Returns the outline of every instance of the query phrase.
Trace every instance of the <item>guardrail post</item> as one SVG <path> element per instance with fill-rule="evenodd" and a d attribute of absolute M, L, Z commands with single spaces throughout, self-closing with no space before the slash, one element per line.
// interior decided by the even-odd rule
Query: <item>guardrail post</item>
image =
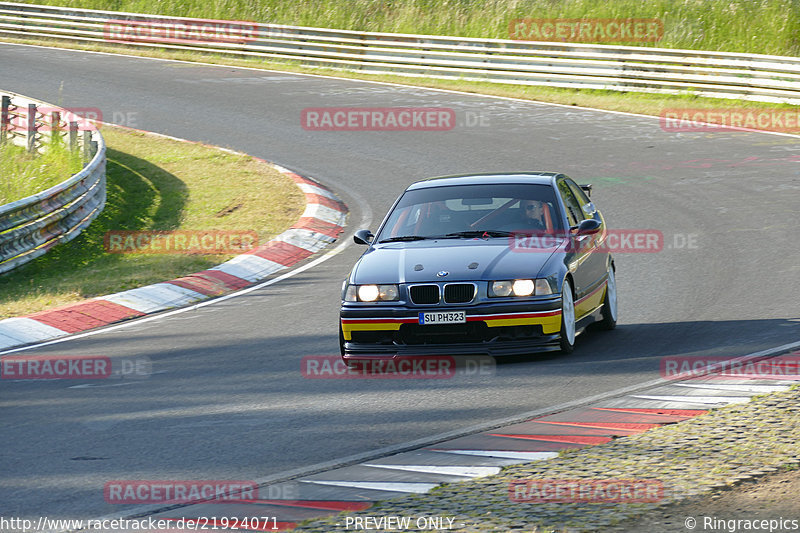
<path fill-rule="evenodd" d="M 0 112 L 0 144 L 5 144 L 7 137 L 10 121 L 10 117 L 11 97 L 3 94 L 2 99 L 2 106 Z"/>
<path fill-rule="evenodd" d="M 69 123 L 69 148 L 71 152 L 75 152 L 78 147 L 78 124 L 75 120 Z"/>
<path fill-rule="evenodd" d="M 36 112 L 37 107 L 36 104 L 28 104 L 27 127 L 27 148 L 28 152 L 35 152 L 36 146 L 36 134 L 37 130 L 36 125 Z"/>
<path fill-rule="evenodd" d="M 50 140 L 51 144 L 55 144 L 60 141 L 61 133 L 61 115 L 59 111 L 53 111 L 51 115 L 50 136 Z"/>
<path fill-rule="evenodd" d="M 91 143 L 92 145 L 91 136 L 91 132 L 88 130 L 83 130 L 82 134 L 83 154 L 83 158 L 84 162 L 90 161 L 91 157 Z"/>

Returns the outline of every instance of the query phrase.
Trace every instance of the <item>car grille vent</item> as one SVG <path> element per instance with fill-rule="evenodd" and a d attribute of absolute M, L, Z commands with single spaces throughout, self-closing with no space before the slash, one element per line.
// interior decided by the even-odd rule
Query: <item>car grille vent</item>
<path fill-rule="evenodd" d="M 414 304 L 433 304 L 438 303 L 440 298 L 439 293 L 439 285 L 417 285 L 410 287 L 410 295 L 411 299 Z"/>
<path fill-rule="evenodd" d="M 475 286 L 472 284 L 447 284 L 444 289 L 445 303 L 467 303 L 472 301 L 475 295 Z"/>

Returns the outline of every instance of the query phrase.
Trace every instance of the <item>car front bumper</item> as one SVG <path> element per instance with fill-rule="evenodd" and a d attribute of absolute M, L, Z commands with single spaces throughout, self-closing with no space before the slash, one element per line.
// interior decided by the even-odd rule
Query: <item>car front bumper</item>
<path fill-rule="evenodd" d="M 465 355 L 469 354 L 514 355 L 557 349 L 561 324 L 561 298 L 558 296 L 544 300 L 533 300 L 518 302 L 481 303 L 463 306 L 423 306 L 343 304 L 340 314 L 340 321 L 344 343 L 345 359 L 418 355 Z M 466 311 L 466 324 L 419 325 L 419 313 L 433 311 Z"/>

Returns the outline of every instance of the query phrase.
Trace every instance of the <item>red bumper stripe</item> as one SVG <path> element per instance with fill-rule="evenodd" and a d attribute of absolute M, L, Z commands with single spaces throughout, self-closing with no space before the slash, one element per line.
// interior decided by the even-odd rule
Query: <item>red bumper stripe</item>
<path fill-rule="evenodd" d="M 607 284 L 607 280 L 606 282 L 604 282 L 589 294 L 584 296 L 575 302 L 576 304 L 579 303 L 595 294 L 600 290 L 605 288 Z"/>
<path fill-rule="evenodd" d="M 561 310 L 553 311 L 531 312 L 521 313 L 499 314 L 487 315 L 467 315 L 467 321 L 480 321 L 499 319 L 535 318 L 540 317 L 560 315 Z M 341 318 L 342 323 L 359 323 L 363 322 L 372 323 L 417 323 L 419 318 L 413 317 L 405 318 Z"/>

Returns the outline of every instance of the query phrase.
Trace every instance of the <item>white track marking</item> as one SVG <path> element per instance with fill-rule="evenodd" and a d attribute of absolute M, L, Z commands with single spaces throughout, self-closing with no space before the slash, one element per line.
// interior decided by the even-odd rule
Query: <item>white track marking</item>
<path fill-rule="evenodd" d="M 438 483 L 408 482 L 373 482 L 351 481 L 333 481 L 311 480 L 300 480 L 300 482 L 335 486 L 374 490 L 422 494 L 427 492 L 438 485 Z"/>
<path fill-rule="evenodd" d="M 512 459 L 519 459 L 525 461 L 547 460 L 558 456 L 558 452 L 538 452 L 516 451 L 488 450 L 452 450 L 436 449 L 430 451 L 463 455 L 479 456 Z"/>
<path fill-rule="evenodd" d="M 757 385 L 735 384 L 716 384 L 718 385 L 707 383 L 698 384 L 686 383 L 678 383 L 676 386 L 691 388 L 730 391 L 758 394 L 760 394 L 787 390 L 791 387 L 787 385 Z"/>
<path fill-rule="evenodd" d="M 725 404 L 746 403 L 750 401 L 750 396 L 683 396 L 671 395 L 667 396 L 655 395 L 632 395 L 631 398 L 654 400 L 680 403 L 701 404 Z"/>
<path fill-rule="evenodd" d="M 397 465 L 364 463 L 361 466 L 413 472 L 459 476 L 471 478 L 494 475 L 500 472 L 501 467 L 485 466 L 448 466 L 426 465 Z"/>

